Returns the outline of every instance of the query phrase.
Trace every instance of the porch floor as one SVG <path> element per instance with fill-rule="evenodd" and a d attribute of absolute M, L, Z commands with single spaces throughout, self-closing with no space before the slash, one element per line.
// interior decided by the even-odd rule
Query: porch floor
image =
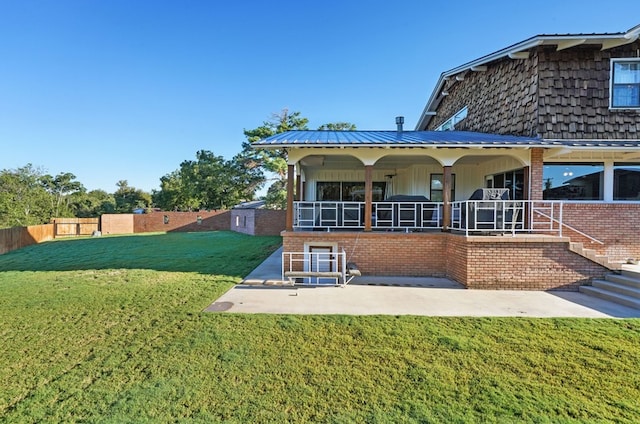
<path fill-rule="evenodd" d="M 360 277 L 345 287 L 323 286 L 288 286 L 281 281 L 281 248 L 256 268 L 241 284 L 234 287 L 204 310 L 211 312 L 297 314 L 391 315 L 452 316 L 553 317 L 619 318 L 640 317 L 640 310 L 633 309 L 576 292 L 553 291 L 467 290 L 456 282 L 443 278 L 381 277 Z"/>

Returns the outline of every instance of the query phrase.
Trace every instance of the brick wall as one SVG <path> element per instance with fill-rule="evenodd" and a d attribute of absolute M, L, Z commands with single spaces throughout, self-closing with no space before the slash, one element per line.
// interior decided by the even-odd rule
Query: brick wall
<path fill-rule="evenodd" d="M 285 228 L 286 214 L 286 210 L 275 210 L 260 209 L 256 210 L 255 231 L 254 235 L 279 235 Z"/>
<path fill-rule="evenodd" d="M 344 248 L 348 262 L 355 262 L 364 275 L 423 276 L 445 276 L 445 241 L 448 236 L 444 233 L 381 233 L 311 232 L 285 232 L 283 239 L 284 252 L 304 252 L 304 243 L 337 243 L 339 251 Z"/>
<path fill-rule="evenodd" d="M 279 235 L 285 229 L 286 211 L 282 210 L 254 209 L 233 209 L 231 212 L 231 219 L 230 226 L 231 230 L 251 235 Z"/>
<path fill-rule="evenodd" d="M 225 210 L 220 211 L 180 212 L 156 212 L 145 214 L 133 215 L 133 232 L 137 233 L 152 232 L 156 232 L 185 231 L 189 232 L 198 231 L 205 231 L 230 230 L 230 212 Z"/>
<path fill-rule="evenodd" d="M 479 289 L 542 290 L 554 289 L 576 291 L 579 285 L 587 283 L 594 277 L 601 277 L 607 273 L 607 269 L 569 250 L 569 238 L 539 237 L 516 238 L 506 237 L 466 237 L 462 235 L 443 233 L 364 233 L 284 232 L 283 237 L 284 252 L 303 252 L 305 243 L 312 245 L 316 243 L 334 243 L 346 252 L 347 261 L 355 262 L 364 275 L 387 276 L 425 276 L 448 277 L 470 288 Z"/>
<path fill-rule="evenodd" d="M 477 289 L 545 290 L 553 289 L 560 290 L 577 291 L 578 287 L 589 282 L 592 278 L 604 276 L 609 270 L 593 262 L 568 250 L 568 243 L 566 239 L 550 238 L 546 240 L 521 242 L 510 240 L 503 242 L 497 242 L 495 237 L 478 237 L 469 239 L 467 243 L 467 279 L 465 284 L 468 288 Z"/>
<path fill-rule="evenodd" d="M 583 238 L 567 229 L 563 230 L 563 235 L 571 237 L 573 241 L 583 242 L 584 247 L 595 250 L 602 254 L 606 254 L 611 259 L 615 261 L 624 261 L 629 258 L 640 259 L 640 204 L 582 203 L 565 203 L 563 207 L 563 222 L 603 242 L 604 246 Z"/>

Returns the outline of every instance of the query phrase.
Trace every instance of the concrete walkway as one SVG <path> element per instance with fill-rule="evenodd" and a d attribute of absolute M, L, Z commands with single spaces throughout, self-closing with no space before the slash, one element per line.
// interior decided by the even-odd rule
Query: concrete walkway
<path fill-rule="evenodd" d="M 374 277 L 358 277 L 345 287 L 325 286 L 295 286 L 281 285 L 281 248 L 272 255 L 249 275 L 240 285 L 235 286 L 209 306 L 205 311 L 215 312 L 288 314 L 399 315 L 501 317 L 572 317 L 595 318 L 621 318 L 640 317 L 640 311 L 576 292 L 548 291 L 509 291 L 467 290 L 458 283 L 442 278 Z"/>

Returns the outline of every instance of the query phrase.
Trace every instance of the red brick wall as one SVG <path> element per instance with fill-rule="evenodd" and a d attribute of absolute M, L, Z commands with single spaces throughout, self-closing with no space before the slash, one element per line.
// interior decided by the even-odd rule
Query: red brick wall
<path fill-rule="evenodd" d="M 356 263 L 363 274 L 367 275 L 420 276 L 445 276 L 445 242 L 447 235 L 443 233 L 386 233 L 308 232 L 284 232 L 283 243 L 285 252 L 304 252 L 304 242 L 324 242 L 337 243 L 339 250 L 344 249 L 346 253 L 347 261 Z"/>
<path fill-rule="evenodd" d="M 154 212 L 147 214 L 133 215 L 133 232 L 138 233 L 148 232 L 193 231 L 205 231 L 230 230 L 230 211 L 220 210 L 222 211 L 179 212 Z M 164 221 L 165 216 L 169 218 L 166 225 Z M 197 217 L 201 217 L 201 221 L 199 224 Z"/>
<path fill-rule="evenodd" d="M 568 250 L 568 242 L 558 238 L 539 242 L 493 242 L 491 237 L 478 237 L 467 243 L 467 279 L 465 284 L 468 288 L 479 289 L 542 290 L 554 289 L 576 291 L 580 285 L 587 284 L 593 277 L 603 277 L 609 270 L 587 259 Z"/>
<path fill-rule="evenodd" d="M 257 209 L 255 217 L 255 230 L 254 235 L 279 235 L 285 228 L 286 214 L 286 210 L 277 210 Z"/>
<path fill-rule="evenodd" d="M 543 161 L 544 149 L 540 148 L 532 148 L 530 155 L 531 162 L 530 167 L 530 178 L 529 182 L 530 188 L 530 200 L 543 200 Z"/>
<path fill-rule="evenodd" d="M 595 277 L 601 277 L 607 273 L 607 269 L 569 250 L 569 240 L 549 237 L 527 237 L 526 241 L 521 238 L 501 237 L 466 237 L 462 235 L 442 233 L 409 233 L 283 232 L 284 252 L 303 252 L 305 243 L 312 244 L 322 242 L 338 244 L 338 250 L 345 249 L 347 260 L 356 263 L 363 275 L 388 276 L 445 276 L 474 289 L 546 290 L 550 289 L 575 290 Z"/>
<path fill-rule="evenodd" d="M 286 211 L 282 210 L 254 209 L 232 209 L 231 214 L 230 230 L 251 235 L 279 235 L 285 229 Z"/>
<path fill-rule="evenodd" d="M 583 203 L 565 203 L 563 207 L 563 222 L 603 242 L 604 245 L 594 243 L 576 234 L 565 228 L 562 233 L 574 241 L 583 242 L 585 248 L 593 249 L 615 261 L 624 261 L 629 258 L 640 259 L 640 204 Z"/>

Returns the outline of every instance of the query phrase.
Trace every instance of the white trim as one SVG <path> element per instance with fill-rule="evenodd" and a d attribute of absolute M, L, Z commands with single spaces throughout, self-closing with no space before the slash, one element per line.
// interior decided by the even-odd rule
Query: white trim
<path fill-rule="evenodd" d="M 609 110 L 617 111 L 618 110 L 640 110 L 640 98 L 637 106 L 613 106 L 613 95 L 614 83 L 613 79 L 614 75 L 614 64 L 618 62 L 632 62 L 640 64 L 640 57 L 633 58 L 610 58 L 609 93 Z"/>

